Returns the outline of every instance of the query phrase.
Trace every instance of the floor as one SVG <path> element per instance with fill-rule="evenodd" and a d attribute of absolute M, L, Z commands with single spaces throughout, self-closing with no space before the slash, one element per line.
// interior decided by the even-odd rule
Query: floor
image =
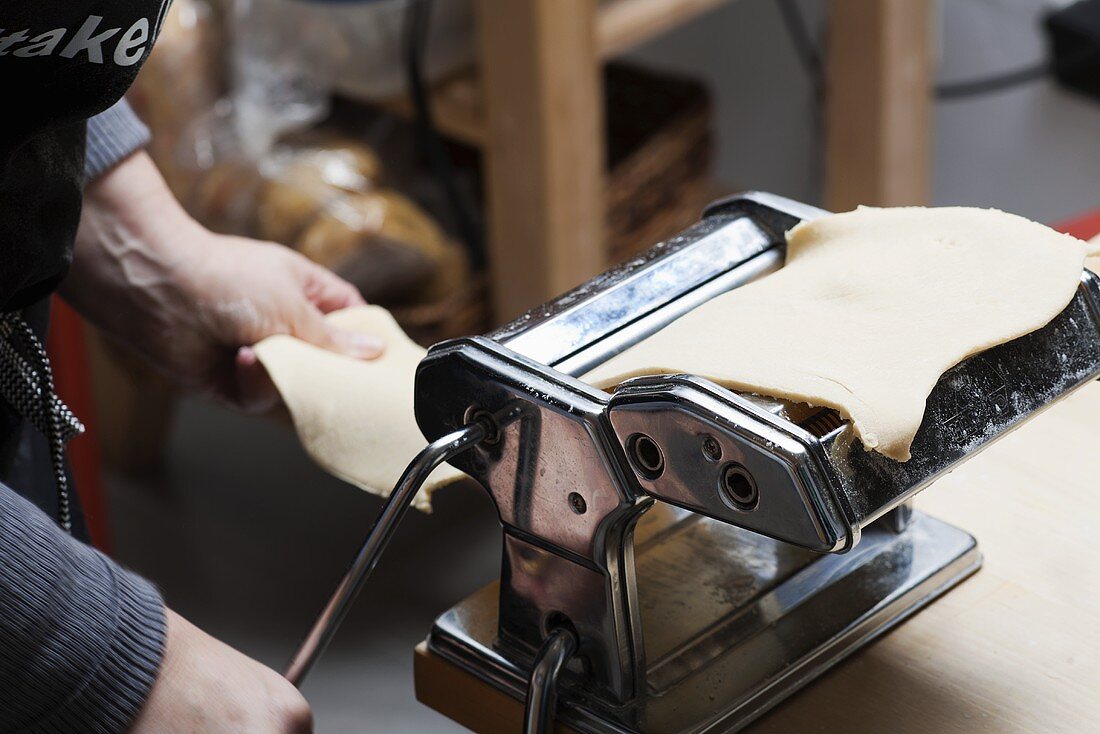
<path fill-rule="evenodd" d="M 243 416 L 203 403 L 188 400 L 181 405 L 163 473 L 140 479 L 108 478 L 115 557 L 159 583 L 170 605 L 204 629 L 274 668 L 281 669 L 339 579 L 380 508 L 382 502 L 324 474 L 302 453 L 290 427 L 267 419 Z M 456 487 L 439 494 L 431 516 L 412 512 L 331 647 L 303 688 L 314 707 L 319 733 L 346 734 L 365 732 L 453 733 L 464 729 L 416 702 L 413 692 L 412 651 L 442 610 L 495 577 L 499 564 L 499 530 L 493 507 L 478 489 Z"/>

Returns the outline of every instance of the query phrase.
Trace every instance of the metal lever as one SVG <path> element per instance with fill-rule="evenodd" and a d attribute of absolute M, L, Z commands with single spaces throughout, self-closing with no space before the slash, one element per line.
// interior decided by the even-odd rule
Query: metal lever
<path fill-rule="evenodd" d="M 548 634 L 536 656 L 529 681 L 524 716 L 524 734 L 552 734 L 554 727 L 557 698 L 557 683 L 560 673 L 576 651 L 578 643 L 576 634 L 567 627 L 562 626 L 554 629 Z"/>
<path fill-rule="evenodd" d="M 485 421 L 479 420 L 440 438 L 425 447 L 411 462 L 398 481 L 354 561 L 289 664 L 284 676 L 293 684 L 299 687 L 329 643 L 383 553 L 397 526 L 408 510 L 417 492 L 435 468 L 483 440 L 491 432 L 491 426 Z"/>

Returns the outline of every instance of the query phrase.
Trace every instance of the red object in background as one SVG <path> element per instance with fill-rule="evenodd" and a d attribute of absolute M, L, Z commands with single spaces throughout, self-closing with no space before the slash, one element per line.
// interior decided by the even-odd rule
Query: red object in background
<path fill-rule="evenodd" d="M 1059 231 L 1070 234 L 1081 239 L 1087 240 L 1099 234 L 1100 234 L 1100 210 L 1098 210 L 1054 226 Z"/>
<path fill-rule="evenodd" d="M 95 410 L 83 322 L 78 314 L 59 298 L 53 297 L 51 323 L 47 343 L 56 391 L 85 425 L 85 433 L 73 439 L 67 446 L 73 477 L 93 544 L 105 553 L 110 549 L 106 504 L 100 456 L 96 433 Z"/>

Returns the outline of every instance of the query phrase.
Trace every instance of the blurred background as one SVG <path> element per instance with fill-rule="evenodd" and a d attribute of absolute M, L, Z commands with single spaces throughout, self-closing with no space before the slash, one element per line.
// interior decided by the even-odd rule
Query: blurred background
<path fill-rule="evenodd" d="M 1036 0 L 508 0 L 391 0 L 323 3 L 300 0 L 176 0 L 130 99 L 155 135 L 150 151 L 187 209 L 211 229 L 275 240 L 333 268 L 394 313 L 405 329 L 423 344 L 489 329 L 692 224 L 707 201 L 740 190 L 758 188 L 839 211 L 863 204 L 957 204 L 996 207 L 1089 236 L 1100 228 L 1100 98 L 1094 96 L 1100 72 L 1063 61 L 1075 38 L 1071 3 Z M 206 630 L 280 669 L 345 569 L 382 502 L 328 476 L 308 460 L 283 416 L 245 416 L 180 395 L 136 360 L 85 330 L 69 311 L 57 319 L 52 347 L 80 353 L 58 380 L 63 396 L 94 429 L 72 445 L 78 478 L 99 545 L 161 585 L 170 604 Z M 437 495 L 435 511 L 409 518 L 335 643 L 305 686 L 322 732 L 451 732 L 460 728 L 414 700 L 411 653 L 438 614 L 497 575 L 500 538 L 492 506 L 476 488 L 461 486 Z"/>

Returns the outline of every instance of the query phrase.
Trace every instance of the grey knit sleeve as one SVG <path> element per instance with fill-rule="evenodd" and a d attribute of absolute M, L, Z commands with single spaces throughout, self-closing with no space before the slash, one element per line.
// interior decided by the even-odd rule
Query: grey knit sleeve
<path fill-rule="evenodd" d="M 104 555 L 66 535 L 40 510 L 0 483 L 0 732 L 122 734 L 136 716 L 151 689 L 164 653 L 165 609 L 157 591 L 148 583 L 118 566 Z"/>
<path fill-rule="evenodd" d="M 149 142 L 150 132 L 134 113 L 124 98 L 116 104 L 89 120 L 87 126 L 87 139 L 85 163 L 85 179 L 91 181 L 137 150 L 143 147 Z"/>

